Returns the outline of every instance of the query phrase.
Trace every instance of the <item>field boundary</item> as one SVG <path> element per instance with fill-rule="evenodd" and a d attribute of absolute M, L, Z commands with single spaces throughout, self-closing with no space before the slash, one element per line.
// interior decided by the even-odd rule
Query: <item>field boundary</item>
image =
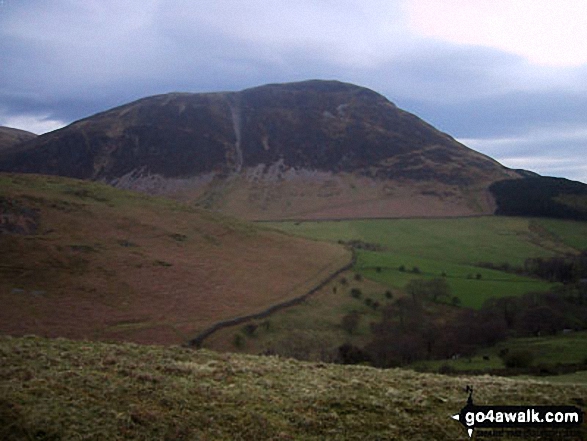
<path fill-rule="evenodd" d="M 458 215 L 450 216 L 452 215 L 440 216 L 394 216 L 372 217 L 346 217 L 324 218 L 297 218 L 275 219 L 274 220 L 268 219 L 249 219 L 250 222 L 262 224 L 267 223 L 293 222 L 297 222 L 301 223 L 306 222 L 327 222 L 350 221 L 381 220 L 420 220 L 418 219 L 427 220 L 446 220 L 463 218 L 467 219 L 469 218 L 492 217 L 525 217 L 523 216 L 513 216 L 489 214 L 472 214 L 468 215 Z"/>
<path fill-rule="evenodd" d="M 356 253 L 352 249 L 352 256 L 350 262 L 329 275 L 319 283 L 302 295 L 294 298 L 271 306 L 260 312 L 221 321 L 208 328 L 200 333 L 192 339 L 188 341 L 187 345 L 198 349 L 202 347 L 204 340 L 219 330 L 241 324 L 251 320 L 262 319 L 267 317 L 276 312 L 303 302 L 309 297 L 325 286 L 340 274 L 352 268 L 356 263 Z"/>

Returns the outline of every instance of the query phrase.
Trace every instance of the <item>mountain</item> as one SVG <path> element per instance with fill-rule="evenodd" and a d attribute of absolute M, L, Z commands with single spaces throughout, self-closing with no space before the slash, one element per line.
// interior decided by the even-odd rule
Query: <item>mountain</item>
<path fill-rule="evenodd" d="M 33 333 L 42 336 L 100 340 L 121 340 L 145 343 L 174 344 L 185 343 L 216 322 L 261 311 L 276 304 L 302 296 L 334 272 L 350 262 L 350 252 L 340 246 L 301 239 L 163 198 L 158 198 L 113 188 L 104 184 L 57 177 L 0 173 L 0 329 L 1 334 L 24 335 Z"/>
<path fill-rule="evenodd" d="M 33 133 L 13 128 L 8 127 L 0 126 L 0 152 L 35 138 L 37 135 Z"/>
<path fill-rule="evenodd" d="M 492 213 L 495 207 L 487 188 L 492 182 L 521 177 L 492 159 L 470 149 L 411 114 L 400 109 L 381 95 L 369 89 L 341 82 L 315 80 L 296 83 L 267 85 L 241 91 L 203 94 L 175 93 L 150 97 L 89 117 L 20 145 L 18 150 L 0 155 L 0 170 L 49 174 L 101 181 L 118 187 L 169 196 L 249 219 L 375 217 L 462 215 Z"/>

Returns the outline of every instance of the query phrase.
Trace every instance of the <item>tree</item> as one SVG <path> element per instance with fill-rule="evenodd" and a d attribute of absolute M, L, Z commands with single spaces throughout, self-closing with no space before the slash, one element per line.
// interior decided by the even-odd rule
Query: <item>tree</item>
<path fill-rule="evenodd" d="M 367 352 L 349 343 L 345 343 L 338 348 L 338 358 L 340 363 L 345 364 L 356 364 L 370 362 L 371 358 Z"/>
<path fill-rule="evenodd" d="M 428 299 L 436 302 L 442 300 L 448 300 L 450 297 L 450 288 L 447 281 L 443 278 L 436 278 L 431 280 L 413 279 L 409 281 L 405 288 L 406 292 L 411 295 L 414 302 L 419 300 Z"/>
<path fill-rule="evenodd" d="M 353 334 L 356 330 L 359 324 L 361 318 L 360 314 L 356 311 L 352 311 L 344 316 L 341 321 L 341 327 L 349 334 Z"/>
<path fill-rule="evenodd" d="M 511 368 L 525 368 L 530 367 L 534 359 L 534 355 L 530 351 L 521 349 L 514 351 L 510 351 L 504 355 L 503 360 L 506 367 Z"/>

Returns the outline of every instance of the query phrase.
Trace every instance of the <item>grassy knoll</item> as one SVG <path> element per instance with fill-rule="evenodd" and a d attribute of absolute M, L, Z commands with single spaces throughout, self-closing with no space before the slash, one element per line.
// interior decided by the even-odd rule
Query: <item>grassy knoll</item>
<path fill-rule="evenodd" d="M 0 438 L 8 440 L 33 439 L 63 439 L 112 440 L 133 439 L 288 440 L 383 440 L 444 440 L 467 439 L 464 428 L 449 417 L 461 409 L 466 401 L 465 385 L 474 386 L 476 404 L 529 405 L 574 405 L 584 403 L 587 387 L 579 385 L 552 384 L 528 380 L 515 380 L 485 376 L 456 378 L 397 369 L 382 370 L 366 367 L 308 363 L 279 358 L 221 354 L 180 348 L 51 340 L 30 337 L 17 338 L 1 337 L 0 345 Z"/>
<path fill-rule="evenodd" d="M 464 357 L 454 360 L 441 360 L 418 362 L 414 366 L 435 370 L 443 366 L 448 366 L 457 371 L 485 370 L 505 368 L 504 363 L 498 354 L 505 349 L 511 352 L 523 350 L 530 352 L 533 357 L 532 366 L 554 366 L 560 364 L 575 364 L 584 363 L 587 359 L 587 331 L 550 336 L 509 339 L 497 344 L 493 347 L 480 350 L 475 354 L 469 357 Z"/>
<path fill-rule="evenodd" d="M 350 260 L 350 253 L 337 245 L 325 244 L 276 233 L 255 225 L 165 199 L 119 190 L 103 184 L 46 176 L 0 174 L 0 331 L 15 335 L 34 334 L 75 338 L 125 340 L 147 343 L 184 343 L 217 321 L 260 311 L 274 304 L 300 296 Z"/>

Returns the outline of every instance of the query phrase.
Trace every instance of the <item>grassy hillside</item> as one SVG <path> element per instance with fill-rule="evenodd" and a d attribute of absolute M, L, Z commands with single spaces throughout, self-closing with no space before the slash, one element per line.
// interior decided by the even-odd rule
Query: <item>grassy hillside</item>
<path fill-rule="evenodd" d="M 333 361 L 337 359 L 338 347 L 346 342 L 351 341 L 358 346 L 368 343 L 371 334 L 369 329 L 370 323 L 380 320 L 382 306 L 390 301 L 385 294 L 387 290 L 385 286 L 369 280 L 355 280 L 356 273 L 348 271 L 333 280 L 301 304 L 272 314 L 267 318 L 227 328 L 215 333 L 204 341 L 204 346 L 215 350 L 255 354 L 268 353 L 310 361 Z M 344 316 L 354 311 L 358 312 L 361 316 L 356 330 L 350 335 L 341 325 Z M 352 289 L 359 289 L 362 297 L 356 298 L 351 295 Z M 381 306 L 375 309 L 364 302 L 376 302 Z M 401 294 L 394 290 L 395 297 Z"/>
<path fill-rule="evenodd" d="M 478 267 L 480 263 L 489 262 L 500 265 L 520 266 L 528 257 L 546 257 L 578 252 L 584 242 L 587 224 L 563 221 L 502 217 L 475 217 L 477 218 L 436 219 L 360 220 L 324 222 L 293 222 L 269 223 L 274 227 L 292 234 L 327 241 L 360 241 L 367 249 L 359 249 L 355 270 L 370 279 L 391 288 L 403 288 L 409 280 L 416 278 L 430 278 L 444 276 L 449 283 L 452 295 L 458 297 L 461 305 L 478 309 L 487 298 L 517 295 L 532 291 L 546 291 L 553 285 L 543 281 Z"/>
<path fill-rule="evenodd" d="M 138 342 L 177 343 L 185 342 L 203 329 L 220 320 L 260 311 L 271 305 L 303 294 L 331 273 L 349 261 L 351 254 L 339 245 L 330 245 L 288 236 L 257 226 L 167 200 L 118 190 L 105 185 L 55 177 L 0 174 L 0 332 L 18 335 L 29 333 L 77 338 L 129 340 Z"/>
<path fill-rule="evenodd" d="M 465 386 L 474 386 L 476 404 L 499 405 L 585 405 L 587 386 L 575 384 L 551 384 L 537 381 L 496 378 L 487 376 L 455 378 L 396 369 L 384 370 L 357 366 L 349 367 L 319 363 L 305 363 L 286 359 L 222 354 L 171 347 L 77 342 L 62 339 L 18 338 L 1 337 L 0 342 L 0 438 L 7 440 L 33 439 L 54 440 L 58 439 L 227 440 L 383 440 L 451 440 L 468 439 L 463 427 L 449 417 L 461 409 L 466 401 Z"/>

